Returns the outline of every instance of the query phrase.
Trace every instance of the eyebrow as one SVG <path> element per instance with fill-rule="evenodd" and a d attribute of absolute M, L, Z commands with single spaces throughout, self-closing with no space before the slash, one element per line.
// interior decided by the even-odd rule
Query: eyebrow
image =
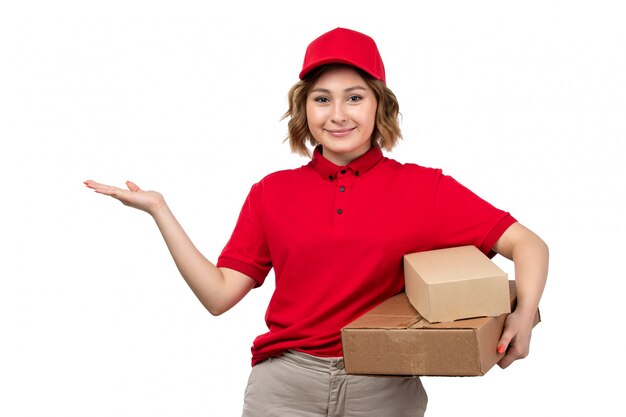
<path fill-rule="evenodd" d="M 362 86 L 354 86 L 345 89 L 344 92 L 352 92 L 356 90 L 367 90 L 367 88 Z M 310 92 L 319 92 L 329 94 L 331 93 L 330 90 L 323 88 L 319 88 L 319 87 L 311 90 Z"/>

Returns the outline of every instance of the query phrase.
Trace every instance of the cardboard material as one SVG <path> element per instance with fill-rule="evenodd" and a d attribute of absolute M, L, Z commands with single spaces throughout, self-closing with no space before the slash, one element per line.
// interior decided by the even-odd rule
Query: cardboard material
<path fill-rule="evenodd" d="M 478 376 L 483 375 L 498 362 L 503 355 L 496 354 L 497 345 L 503 329 L 506 313 L 496 317 L 484 317 L 445 323 L 430 323 L 421 316 L 410 303 L 404 292 L 387 300 L 347 326 L 341 331 L 345 368 L 348 374 L 379 375 L 467 376 Z M 515 281 L 510 281 L 510 303 L 513 310 L 516 302 Z M 536 312 L 535 325 L 540 322 L 539 310 Z"/>
<path fill-rule="evenodd" d="M 462 319 L 486 316 L 495 316 L 510 312 L 508 281 L 507 274 L 503 271 L 475 246 L 463 246 L 408 254 L 404 256 L 404 268 L 406 293 L 411 303 L 425 319 L 431 322 L 447 322 Z"/>

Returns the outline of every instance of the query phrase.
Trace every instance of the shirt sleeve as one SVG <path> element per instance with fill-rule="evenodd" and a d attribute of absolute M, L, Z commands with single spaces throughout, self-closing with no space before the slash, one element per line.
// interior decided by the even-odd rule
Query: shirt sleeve
<path fill-rule="evenodd" d="M 257 287 L 262 285 L 272 266 L 263 222 L 262 211 L 263 204 L 262 197 L 262 187 L 261 182 L 253 185 L 242 207 L 233 233 L 218 258 L 217 267 L 224 267 L 236 270 L 248 276 L 257 282 Z"/>
<path fill-rule="evenodd" d="M 516 222 L 515 218 L 509 213 L 495 207 L 458 182 L 454 178 L 440 173 L 435 190 L 434 202 L 435 218 L 435 238 L 437 246 L 444 247 L 457 246 L 473 244 L 489 257 L 493 257 L 496 253 L 491 250 L 496 242 L 509 226 Z"/>

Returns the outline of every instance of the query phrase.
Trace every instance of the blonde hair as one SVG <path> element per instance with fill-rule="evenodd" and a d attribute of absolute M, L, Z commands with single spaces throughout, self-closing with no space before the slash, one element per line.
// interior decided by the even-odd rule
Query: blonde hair
<path fill-rule="evenodd" d="M 288 97 L 289 107 L 281 119 L 289 118 L 288 125 L 288 135 L 285 141 L 289 141 L 292 152 L 305 156 L 311 156 L 307 143 L 314 147 L 318 144 L 309 131 L 306 110 L 306 104 L 309 92 L 320 77 L 327 69 L 343 64 L 329 64 L 318 67 L 308 74 L 304 79 L 299 81 L 289 90 Z M 399 125 L 399 105 L 395 94 L 381 81 L 374 78 L 365 72 L 355 67 L 350 67 L 358 72 L 374 93 L 378 103 L 377 107 L 375 124 L 371 139 L 371 145 L 390 151 L 402 137 Z"/>

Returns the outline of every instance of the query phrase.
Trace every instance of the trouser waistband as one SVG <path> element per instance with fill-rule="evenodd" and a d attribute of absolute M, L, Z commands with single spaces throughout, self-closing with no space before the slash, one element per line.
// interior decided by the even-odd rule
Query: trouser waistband
<path fill-rule="evenodd" d="M 338 370 L 342 371 L 344 368 L 344 364 L 343 357 L 320 357 L 293 350 L 288 350 L 276 359 L 281 359 L 306 368 L 317 371 L 330 373 Z"/>

